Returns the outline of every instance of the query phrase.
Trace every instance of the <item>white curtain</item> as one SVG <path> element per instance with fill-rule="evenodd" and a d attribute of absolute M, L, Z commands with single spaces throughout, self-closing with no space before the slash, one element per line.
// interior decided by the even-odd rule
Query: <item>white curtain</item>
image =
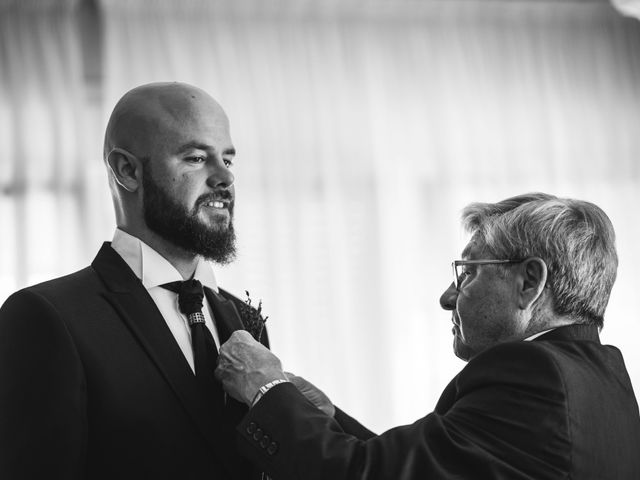
<path fill-rule="evenodd" d="M 91 191 L 78 179 L 80 190 L 66 212 L 55 206 L 65 196 L 53 193 L 40 218 L 24 221 L 12 202 L 22 202 L 18 189 L 2 196 L 2 212 L 13 211 L 10 243 L 0 251 L 5 281 L 22 284 L 38 276 L 28 263 L 20 274 L 15 259 L 33 256 L 61 273 L 88 262 L 102 240 L 110 237 L 113 223 L 100 154 L 100 138 L 111 107 L 126 90 L 144 82 L 174 80 L 197 84 L 217 98 L 229 114 L 236 149 L 237 222 L 240 256 L 236 263 L 217 271 L 220 283 L 239 295 L 249 290 L 254 301 L 263 298 L 273 345 L 286 368 L 311 379 L 341 406 L 378 431 L 416 419 L 431 410 L 445 384 L 463 365 L 451 352 L 450 315 L 439 308 L 438 297 L 450 282 L 450 264 L 467 241 L 458 225 L 459 210 L 470 201 L 496 201 L 510 195 L 534 190 L 588 199 L 604 207 L 617 227 L 621 266 L 602 337 L 623 349 L 636 388 L 640 388 L 640 354 L 633 344 L 640 332 L 638 314 L 627 299 L 633 298 L 640 255 L 636 245 L 640 232 L 635 207 L 640 201 L 640 59 L 640 31 L 637 21 L 623 18 L 606 2 L 352 0 L 348 1 L 101 0 L 104 23 L 104 55 L 100 118 L 83 125 L 81 71 L 59 67 L 65 76 L 58 88 L 75 100 L 53 104 L 40 62 L 28 70 L 36 109 L 76 113 L 62 127 L 53 119 L 42 125 L 36 148 L 42 165 L 33 177 L 44 176 L 55 156 L 76 166 L 65 171 L 91 179 Z M 15 77 L 12 90 L 2 89 L 1 121 L 21 130 L 10 137 L 20 139 L 30 130 L 16 120 L 14 91 L 28 88 Z M 10 151 L 0 173 L 10 187 L 23 152 Z M 48 236 L 31 240 L 25 227 L 40 221 L 50 226 Z M 53 154 L 62 128 L 67 129 L 68 155 Z M 55 53 L 69 59 L 77 44 Z M 38 250 L 43 240 L 55 245 Z M 67 259 L 55 252 L 68 248 Z"/>
<path fill-rule="evenodd" d="M 81 54 L 74 14 L 78 2 L 73 0 L 12 1 L 2 0 L 0 6 L 0 215 L 3 233 L 0 237 L 0 298 L 4 299 L 15 288 L 43 280 L 81 266 L 86 259 L 84 254 L 95 247 L 88 245 L 97 238 L 92 234 L 98 212 L 92 209 L 97 192 L 92 191 L 91 166 L 96 160 L 87 156 L 91 129 L 87 124 L 88 112 L 86 103 Z"/>

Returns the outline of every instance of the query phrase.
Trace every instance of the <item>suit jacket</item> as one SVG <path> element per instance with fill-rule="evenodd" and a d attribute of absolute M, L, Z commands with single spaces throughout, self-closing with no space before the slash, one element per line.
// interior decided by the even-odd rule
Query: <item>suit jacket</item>
<path fill-rule="evenodd" d="M 3 480 L 36 479 L 231 479 L 260 478 L 259 472 L 237 453 L 234 430 L 247 408 L 229 398 L 224 400 L 220 389 L 220 404 L 216 407 L 203 398 L 189 365 L 152 299 L 122 258 L 106 243 L 90 267 L 70 275 L 22 290 L 12 295 L 0 309 L 0 476 Z M 221 290 L 219 294 L 208 289 L 207 294 L 223 340 L 243 325 L 235 303 L 241 301 Z"/>
<path fill-rule="evenodd" d="M 275 386 L 252 408 L 238 428 L 241 450 L 277 480 L 304 479 L 358 480 L 479 479 L 572 479 L 625 480 L 640 479 L 640 421 L 638 407 L 621 354 L 615 347 L 601 345 L 596 327 L 576 325 L 557 329 L 529 342 L 510 342 L 495 346 L 473 358 L 445 389 L 434 412 L 410 425 L 395 428 L 365 441 L 344 432 L 336 422 L 315 408 L 288 383 Z"/>

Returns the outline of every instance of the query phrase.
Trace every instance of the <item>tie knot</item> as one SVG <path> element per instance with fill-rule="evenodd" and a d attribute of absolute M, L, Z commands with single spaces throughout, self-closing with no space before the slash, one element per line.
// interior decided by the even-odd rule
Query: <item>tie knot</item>
<path fill-rule="evenodd" d="M 162 287 L 178 293 L 178 305 L 181 312 L 186 315 L 201 312 L 203 305 L 204 294 L 202 285 L 196 278 L 181 282 L 173 282 L 168 284 L 162 285 Z"/>

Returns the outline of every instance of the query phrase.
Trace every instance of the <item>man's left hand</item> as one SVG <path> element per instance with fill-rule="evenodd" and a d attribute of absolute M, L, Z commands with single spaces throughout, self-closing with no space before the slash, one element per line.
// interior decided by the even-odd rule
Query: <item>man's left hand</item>
<path fill-rule="evenodd" d="M 280 360 L 269 350 L 260 343 L 254 340 L 248 332 L 243 330 L 234 331 L 228 340 L 220 347 L 217 367 L 215 373 L 216 378 L 221 381 L 226 392 L 235 399 L 251 406 L 253 400 L 261 387 L 272 381 L 280 379 L 286 380 L 287 378 L 282 369 Z"/>

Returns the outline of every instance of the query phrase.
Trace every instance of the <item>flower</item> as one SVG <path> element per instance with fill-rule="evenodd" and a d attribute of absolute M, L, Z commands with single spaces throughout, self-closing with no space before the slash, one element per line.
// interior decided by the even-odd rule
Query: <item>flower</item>
<path fill-rule="evenodd" d="M 260 342 L 263 331 L 265 327 L 265 323 L 268 317 L 262 317 L 262 300 L 259 301 L 257 308 L 253 307 L 249 292 L 245 290 L 247 298 L 244 303 L 240 303 L 239 312 L 245 328 L 254 338 L 256 341 Z"/>

